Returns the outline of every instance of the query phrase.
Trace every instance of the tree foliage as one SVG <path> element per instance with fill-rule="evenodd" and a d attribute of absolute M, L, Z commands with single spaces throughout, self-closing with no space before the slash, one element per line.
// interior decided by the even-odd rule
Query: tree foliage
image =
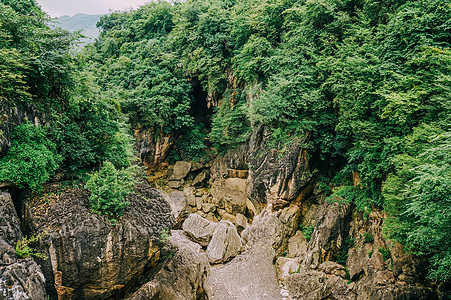
<path fill-rule="evenodd" d="M 5 156 L 0 161 L 0 182 L 5 181 L 9 181 L 22 188 L 27 187 L 36 190 L 40 188 L 43 183 L 47 182 L 58 168 L 61 162 L 62 158 L 56 151 L 56 146 L 53 142 L 49 140 L 47 133 L 43 127 L 28 123 L 17 126 L 14 131 L 12 137 L 13 141 Z"/>
<path fill-rule="evenodd" d="M 102 215 L 102 214 L 114 217 L 115 216 L 121 216 L 129 203 L 126 197 L 133 189 L 135 182 L 131 169 L 116 169 L 113 163 L 105 161 L 99 171 L 92 174 L 87 182 L 87 188 L 91 193 L 90 199 L 92 210 L 97 213 Z"/>

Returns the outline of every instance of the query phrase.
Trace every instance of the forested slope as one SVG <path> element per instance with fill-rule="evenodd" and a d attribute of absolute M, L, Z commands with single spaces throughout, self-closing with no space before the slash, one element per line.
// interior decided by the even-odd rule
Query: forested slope
<path fill-rule="evenodd" d="M 131 12 L 114 12 L 101 18 L 98 24 L 101 34 L 97 41 L 75 57 L 69 55 L 69 45 L 77 38 L 67 32 L 49 27 L 48 18 L 32 1 L 2 1 L 0 12 L 0 101 L 12 107 L 33 107 L 44 116 L 39 126 L 25 124 L 17 126 L 9 150 L 0 161 L 0 181 L 11 181 L 19 186 L 37 188 L 52 177 L 59 168 L 71 176 L 96 168 L 104 161 L 111 161 L 118 169 L 128 166 L 131 153 L 130 128 L 151 128 L 156 136 L 160 133 L 175 136 L 177 143 L 167 158 L 171 160 L 199 160 L 222 154 L 244 142 L 252 130 L 262 126 L 271 132 L 271 143 L 280 153 L 294 141 L 303 140 L 310 157 L 320 160 L 331 168 L 314 172 L 331 200 L 352 202 L 366 215 L 375 207 L 385 209 L 384 231 L 387 237 L 399 241 L 413 254 L 426 257 L 430 264 L 428 277 L 433 281 L 448 282 L 451 277 L 451 150 L 450 118 L 451 100 L 451 2 L 439 0 L 383 0 L 378 2 L 361 0 L 276 0 L 163 2 L 151 3 Z M 209 108 L 198 114 L 199 96 L 203 94 Z"/>

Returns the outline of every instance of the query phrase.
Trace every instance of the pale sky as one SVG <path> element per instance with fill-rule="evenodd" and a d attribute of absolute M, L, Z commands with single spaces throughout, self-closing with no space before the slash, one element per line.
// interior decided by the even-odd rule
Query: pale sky
<path fill-rule="evenodd" d="M 72 16 L 78 13 L 95 14 L 107 14 L 109 9 L 114 10 L 122 10 L 130 8 L 136 8 L 145 3 L 146 3 L 152 0 L 37 0 L 38 4 L 52 17 L 59 17 L 63 15 L 67 15 Z"/>

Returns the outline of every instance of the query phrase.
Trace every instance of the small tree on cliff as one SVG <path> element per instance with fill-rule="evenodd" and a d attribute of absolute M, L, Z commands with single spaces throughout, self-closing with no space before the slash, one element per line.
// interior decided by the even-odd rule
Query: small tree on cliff
<path fill-rule="evenodd" d="M 91 192 L 90 201 L 92 209 L 95 212 L 102 215 L 117 216 L 121 216 L 129 203 L 126 197 L 133 189 L 136 182 L 133 176 L 133 171 L 129 168 L 121 170 L 115 168 L 114 164 L 108 161 L 106 161 L 98 172 L 93 173 L 87 183 L 87 189 Z"/>

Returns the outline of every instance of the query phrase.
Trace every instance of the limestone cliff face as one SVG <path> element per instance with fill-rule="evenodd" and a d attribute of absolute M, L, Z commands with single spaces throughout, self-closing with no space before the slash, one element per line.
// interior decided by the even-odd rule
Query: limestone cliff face
<path fill-rule="evenodd" d="M 125 211 L 123 216 L 117 220 L 117 224 L 113 225 L 108 218 L 92 213 L 89 208 L 89 193 L 84 190 L 69 189 L 61 191 L 50 189 L 44 197 L 29 198 L 25 206 L 23 220 L 28 231 L 33 233 L 40 232 L 47 232 L 38 247 L 48 254 L 49 260 L 39 261 L 47 282 L 47 289 L 50 295 L 62 299 L 106 299 L 117 296 L 126 292 L 146 269 L 154 265 L 159 258 L 161 244 L 159 240 L 163 229 L 169 231 L 174 222 L 170 212 L 170 207 L 158 192 L 143 183 L 136 188 L 136 193 L 131 194 L 128 198 L 130 204 Z"/>
<path fill-rule="evenodd" d="M 162 133 L 156 134 L 154 128 L 138 128 L 134 130 L 135 148 L 144 165 L 150 169 L 156 168 L 159 164 L 163 162 L 167 155 L 171 147 L 174 143 L 177 138 L 172 135 L 166 135 Z"/>
<path fill-rule="evenodd" d="M 45 279 L 41 269 L 31 257 L 21 259 L 16 254 L 15 247 L 19 239 L 24 238 L 20 228 L 20 221 L 14 207 L 13 202 L 9 193 L 0 192 L 0 299 L 28 300 L 41 299 L 46 299 L 47 295 L 45 288 Z"/>

